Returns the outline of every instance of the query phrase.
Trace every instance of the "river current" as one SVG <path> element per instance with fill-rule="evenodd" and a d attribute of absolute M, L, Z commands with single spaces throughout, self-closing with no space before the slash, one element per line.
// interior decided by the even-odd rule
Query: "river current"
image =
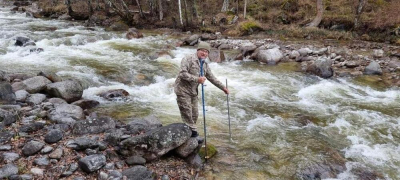
<path fill-rule="evenodd" d="M 381 173 L 385 179 L 400 179 L 400 90 L 395 88 L 385 88 L 372 86 L 350 78 L 324 79 L 294 71 L 295 64 L 283 63 L 276 66 L 268 66 L 249 61 L 231 61 L 222 63 L 211 63 L 210 66 L 215 76 L 223 83 L 228 79 L 230 93 L 230 112 L 233 142 L 229 141 L 227 107 L 225 94 L 210 83 L 206 83 L 205 94 L 208 143 L 214 144 L 219 152 L 210 162 L 212 169 L 203 173 L 206 177 L 220 179 L 296 179 L 312 169 L 324 168 L 331 169 L 342 162 L 347 169 L 338 174 L 337 179 L 358 179 L 357 173 L 366 171 Z M 126 40 L 124 33 L 108 32 L 99 27 L 88 28 L 77 22 L 28 18 L 24 13 L 12 13 L 9 7 L 1 6 L 0 11 L 0 69 L 9 73 L 19 73 L 36 74 L 42 70 L 54 72 L 64 79 L 71 78 L 78 79 L 85 87 L 83 98 L 98 100 L 102 105 L 94 110 L 121 120 L 131 117 L 155 115 L 165 124 L 181 122 L 173 86 L 181 60 L 186 54 L 195 53 L 195 48 L 181 47 L 169 51 L 170 55 L 156 57 L 154 53 L 175 42 L 174 37 L 148 32 L 143 39 Z M 128 100 L 110 102 L 103 99 L 96 94 L 111 89 L 124 89 L 130 93 Z M 44 52 L 31 52 L 32 46 L 23 47 L 13 46 L 17 36 L 27 37 L 35 41 L 36 47 L 43 48 Z M 198 126 L 203 128 L 201 111 Z"/>

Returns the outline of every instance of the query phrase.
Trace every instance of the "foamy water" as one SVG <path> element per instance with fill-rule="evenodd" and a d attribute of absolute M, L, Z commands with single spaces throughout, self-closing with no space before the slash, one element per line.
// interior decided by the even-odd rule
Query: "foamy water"
<path fill-rule="evenodd" d="M 208 175 L 222 179 L 250 179 L 261 176 L 267 179 L 290 179 L 295 177 L 295 172 L 313 161 L 323 160 L 323 149 L 327 147 L 337 150 L 345 157 L 347 170 L 338 175 L 337 179 L 358 179 L 352 169 L 363 168 L 382 173 L 386 179 L 400 179 L 400 145 L 400 90 L 394 89 L 378 90 L 371 87 L 357 85 L 352 79 L 326 80 L 286 70 L 280 66 L 272 66 L 260 65 L 255 62 L 226 62 L 221 64 L 211 63 L 210 67 L 221 82 L 228 80 L 230 91 L 230 109 L 234 143 L 228 142 L 228 127 L 226 97 L 224 93 L 209 82 L 206 82 L 205 93 L 209 142 L 215 144 L 221 153 L 213 160 L 214 165 L 219 167 L 220 171 Z M 158 35 L 136 40 L 126 40 L 123 35 L 105 31 L 98 27 L 91 30 L 79 24 L 62 21 L 33 19 L 19 13 L 13 14 L 6 8 L 0 8 L 0 69 L 9 72 L 19 72 L 35 74 L 42 70 L 52 71 L 64 78 L 76 78 L 85 84 L 84 98 L 98 100 L 104 108 L 126 104 L 148 109 L 165 123 L 180 122 L 173 86 L 182 58 L 187 54 L 196 52 L 193 48 L 180 47 L 170 51 L 171 56 L 156 58 L 150 56 L 165 45 L 171 44 L 172 40 L 165 36 Z M 130 93 L 129 101 L 109 102 L 96 94 L 112 89 L 124 89 Z M 43 48 L 44 52 L 29 52 L 32 47 L 17 47 L 13 45 L 17 36 L 24 36 L 36 41 L 36 47 Z M 305 117 L 311 120 L 308 124 L 299 125 L 298 120 Z M 232 163 L 226 165 L 227 156 Z M 199 127 L 203 126 L 199 117 Z"/>

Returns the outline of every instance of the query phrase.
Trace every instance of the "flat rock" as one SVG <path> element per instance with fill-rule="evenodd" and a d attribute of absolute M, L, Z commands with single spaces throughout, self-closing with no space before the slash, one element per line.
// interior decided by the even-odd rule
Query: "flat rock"
<path fill-rule="evenodd" d="M 133 167 L 126 169 L 122 172 L 122 175 L 127 177 L 128 179 L 129 180 L 153 180 L 154 178 L 153 172 L 149 170 L 146 167 L 138 165 Z"/>
<path fill-rule="evenodd" d="M 80 168 L 84 171 L 88 173 L 90 173 L 94 171 L 98 170 L 104 166 L 105 164 L 106 166 L 106 157 L 103 155 L 89 155 L 91 156 L 87 156 L 80 159 L 78 163 Z"/>
<path fill-rule="evenodd" d="M 18 167 L 16 165 L 12 164 L 7 164 L 1 168 L 0 169 L 0 179 L 7 178 L 10 176 L 17 174 L 18 174 Z"/>
<path fill-rule="evenodd" d="M 37 93 L 45 89 L 47 84 L 49 84 L 52 82 L 45 77 L 41 76 L 36 76 L 31 78 L 30 78 L 23 81 L 21 82 L 24 84 L 25 88 L 26 91 L 30 93 Z"/>
<path fill-rule="evenodd" d="M 97 118 L 90 118 L 86 120 L 80 121 L 76 123 L 75 124 L 72 130 L 73 134 L 77 135 L 92 134 L 96 134 L 104 132 L 107 130 L 112 129 L 114 129 L 116 125 L 115 121 L 112 118 L 108 117 L 99 117 Z"/>
<path fill-rule="evenodd" d="M 6 152 L 2 154 L 1 159 L 2 157 L 2 162 L 7 163 L 11 163 L 20 158 L 19 154 L 12 152 Z"/>

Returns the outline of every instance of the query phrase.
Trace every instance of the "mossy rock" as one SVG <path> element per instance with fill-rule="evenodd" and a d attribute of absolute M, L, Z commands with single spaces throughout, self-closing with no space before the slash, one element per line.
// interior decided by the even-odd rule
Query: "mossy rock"
<path fill-rule="evenodd" d="M 216 155 L 218 151 L 217 150 L 215 146 L 209 143 L 207 143 L 207 151 L 208 159 L 209 159 Z M 199 152 L 200 157 L 204 160 L 205 158 L 205 148 L 206 147 L 202 146 Z"/>
<path fill-rule="evenodd" d="M 240 32 L 243 34 L 252 34 L 253 32 L 262 30 L 262 29 L 259 23 L 255 21 L 249 20 L 251 21 L 247 21 L 240 23 L 239 28 Z"/>

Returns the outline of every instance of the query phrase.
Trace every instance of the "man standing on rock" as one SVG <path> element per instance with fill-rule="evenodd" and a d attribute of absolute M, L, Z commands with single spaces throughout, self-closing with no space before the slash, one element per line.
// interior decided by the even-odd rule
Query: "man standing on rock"
<path fill-rule="evenodd" d="M 212 73 L 210 68 L 208 64 L 205 60 L 207 58 L 211 48 L 210 44 L 201 41 L 198 45 L 197 52 L 186 56 L 182 59 L 180 71 L 176 79 L 175 84 L 174 90 L 177 97 L 177 101 L 181 115 L 183 121 L 191 128 L 192 132 L 192 137 L 198 137 L 197 127 L 196 124 L 198 117 L 198 88 L 199 84 L 203 84 L 207 79 L 213 84 L 217 87 L 225 92 L 225 94 L 229 94 L 229 90 L 219 81 L 216 78 Z M 203 75 L 205 76 L 200 76 L 200 67 L 202 62 L 203 64 Z"/>

